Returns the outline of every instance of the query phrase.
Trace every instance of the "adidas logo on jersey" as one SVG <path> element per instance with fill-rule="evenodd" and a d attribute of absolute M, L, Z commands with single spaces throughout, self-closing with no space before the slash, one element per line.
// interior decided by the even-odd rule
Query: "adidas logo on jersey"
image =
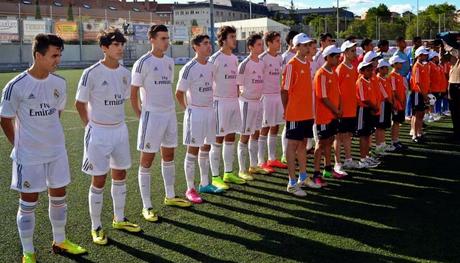
<path fill-rule="evenodd" d="M 107 86 L 108 84 L 108 83 L 105 79 L 102 84 L 102 86 Z"/>
<path fill-rule="evenodd" d="M 229 65 L 225 64 L 224 63 L 224 67 L 227 67 Z"/>
<path fill-rule="evenodd" d="M 31 93 L 28 98 L 29 99 L 35 99 L 35 98 L 34 94 Z"/>
<path fill-rule="evenodd" d="M 252 73 L 252 74 L 256 74 L 256 73 L 255 69 Z"/>
<path fill-rule="evenodd" d="M 155 66 L 154 71 L 158 71 L 158 68 L 156 67 Z"/>

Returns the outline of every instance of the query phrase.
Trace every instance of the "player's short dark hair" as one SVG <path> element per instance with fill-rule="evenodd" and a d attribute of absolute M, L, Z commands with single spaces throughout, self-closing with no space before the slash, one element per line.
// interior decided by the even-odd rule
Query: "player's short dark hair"
<path fill-rule="evenodd" d="M 218 30 L 217 34 L 218 44 L 221 48 L 223 46 L 224 42 L 227 38 L 229 34 L 236 33 L 236 28 L 233 26 L 223 26 Z"/>
<path fill-rule="evenodd" d="M 114 27 L 111 27 L 106 30 L 104 30 L 99 33 L 97 37 L 99 44 L 99 46 L 103 46 L 107 47 L 111 45 L 112 43 L 116 41 L 116 42 L 125 43 L 126 39 L 123 34 L 119 29 Z"/>
<path fill-rule="evenodd" d="M 267 46 L 269 42 L 273 42 L 276 38 L 276 37 L 280 37 L 280 33 L 275 31 L 270 31 L 265 34 L 265 43 Z"/>
<path fill-rule="evenodd" d="M 373 67 L 372 64 L 368 64 L 370 65 L 367 65 L 361 68 L 360 71 L 361 72 Z"/>
<path fill-rule="evenodd" d="M 413 43 L 418 41 L 422 41 L 422 38 L 419 36 L 415 36 L 413 39 Z"/>
<path fill-rule="evenodd" d="M 258 40 L 262 40 L 262 36 L 259 34 L 254 34 L 250 35 L 247 39 L 247 46 L 249 47 L 253 47 L 257 41 Z"/>
<path fill-rule="evenodd" d="M 399 36 L 394 40 L 398 43 L 404 41 L 405 41 L 405 38 L 403 36 Z"/>
<path fill-rule="evenodd" d="M 331 39 L 333 38 L 331 33 L 325 32 L 327 33 L 321 33 L 320 36 L 320 41 L 322 42 L 326 40 L 327 38 L 331 38 Z"/>
<path fill-rule="evenodd" d="M 345 41 L 350 41 L 355 40 L 358 38 L 356 36 L 352 35 L 351 35 L 347 37 L 346 36 Z"/>
<path fill-rule="evenodd" d="M 50 46 L 54 46 L 58 47 L 62 52 L 64 49 L 64 43 L 63 39 L 58 36 L 54 34 L 48 34 L 40 33 L 35 36 L 32 44 L 32 48 L 33 58 L 37 57 L 35 56 L 37 52 L 43 55 L 45 55 L 49 47 Z"/>
<path fill-rule="evenodd" d="M 168 28 L 164 25 L 162 24 L 158 24 L 160 25 L 152 25 L 149 30 L 148 33 L 148 35 L 149 39 L 154 38 L 156 38 L 158 32 L 168 32 Z"/>
<path fill-rule="evenodd" d="M 297 31 L 289 31 L 289 32 L 286 37 L 285 40 L 287 45 L 291 45 L 293 38 L 298 34 L 300 33 Z"/>
<path fill-rule="evenodd" d="M 364 48 L 373 42 L 372 41 L 372 40 L 368 38 L 366 38 L 361 42 L 361 46 L 360 44 L 361 48 L 365 49 Z"/>
<path fill-rule="evenodd" d="M 444 45 L 443 44 L 443 43 L 441 39 L 437 38 L 433 40 L 432 45 L 436 47 Z"/>
<path fill-rule="evenodd" d="M 389 46 L 389 41 L 387 40 L 379 40 L 377 44 L 377 47 L 380 48 L 385 46 Z"/>
<path fill-rule="evenodd" d="M 197 46 L 198 46 L 206 39 L 210 39 L 210 37 L 208 35 L 204 34 L 200 34 L 195 36 L 194 36 L 191 41 L 192 45 L 192 47 L 196 45 Z"/>

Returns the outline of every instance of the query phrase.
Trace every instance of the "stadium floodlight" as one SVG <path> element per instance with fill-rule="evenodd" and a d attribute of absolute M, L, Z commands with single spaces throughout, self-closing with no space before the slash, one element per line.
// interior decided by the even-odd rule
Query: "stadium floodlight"
<path fill-rule="evenodd" d="M 64 5 L 62 3 L 55 1 L 54 0 L 53 5 L 54 5 L 58 7 L 62 7 Z"/>
<path fill-rule="evenodd" d="M 112 6 L 108 6 L 108 9 L 113 11 L 116 10 L 117 10 L 117 8 Z"/>
<path fill-rule="evenodd" d="M 29 1 L 23 0 L 22 3 L 25 4 L 29 5 L 32 4 L 32 1 Z"/>
<path fill-rule="evenodd" d="M 87 9 L 91 9 L 91 6 L 88 4 L 83 4 L 82 6 Z"/>

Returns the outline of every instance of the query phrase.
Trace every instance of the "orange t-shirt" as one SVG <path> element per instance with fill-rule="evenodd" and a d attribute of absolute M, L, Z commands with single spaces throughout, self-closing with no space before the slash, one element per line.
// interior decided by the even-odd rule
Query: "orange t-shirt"
<path fill-rule="evenodd" d="M 285 112 L 285 120 L 290 121 L 300 121 L 309 120 L 314 118 L 313 111 L 313 96 L 312 83 L 310 69 L 310 65 L 308 61 L 302 61 L 295 57 L 289 61 L 284 70 L 282 76 L 282 82 L 281 89 L 288 91 L 288 100 Z"/>
<path fill-rule="evenodd" d="M 314 80 L 316 101 L 315 106 L 315 124 L 326 124 L 330 123 L 334 119 L 336 119 L 336 115 L 325 105 L 322 99 L 326 98 L 338 109 L 340 102 L 340 92 L 338 82 L 338 78 L 337 74 L 334 70 L 330 71 L 322 67 L 316 72 Z"/>
<path fill-rule="evenodd" d="M 378 101 L 378 97 L 377 96 L 379 92 L 378 82 L 377 80 L 372 78 L 369 80 L 365 79 L 363 75 L 362 76 L 361 74 L 356 83 L 356 96 L 358 101 L 358 105 L 363 108 L 370 107 L 363 102 L 367 102 L 366 101 L 370 102 L 376 106 L 377 106 Z"/>
<path fill-rule="evenodd" d="M 411 84 L 411 90 L 415 92 L 420 92 L 424 94 L 428 94 L 430 87 L 430 69 L 428 63 L 424 64 L 421 63 L 417 61 L 413 66 L 412 70 L 411 79 L 410 78 Z"/>
<path fill-rule="evenodd" d="M 444 86 L 446 82 L 445 79 L 446 79 L 443 68 L 441 65 L 437 65 L 433 62 L 429 62 L 430 70 L 430 92 L 436 93 L 443 92 L 444 92 Z"/>
<path fill-rule="evenodd" d="M 379 82 L 380 98 L 379 97 L 380 101 L 381 102 L 385 100 L 386 100 L 392 103 L 393 98 L 392 89 L 392 87 L 389 78 L 386 78 L 378 77 Z"/>
<path fill-rule="evenodd" d="M 356 116 L 357 103 L 356 94 L 356 89 L 355 85 L 358 78 L 358 73 L 355 67 L 349 67 L 343 63 L 342 63 L 337 67 L 336 72 L 338 75 L 338 81 L 341 97 L 341 105 L 343 113 L 343 117 L 347 118 Z"/>
<path fill-rule="evenodd" d="M 406 101 L 406 89 L 403 76 L 398 73 L 394 71 L 392 71 L 389 76 L 390 81 L 392 88 L 393 91 L 396 95 L 394 99 L 394 106 L 396 110 L 400 111 L 405 109 Z"/>

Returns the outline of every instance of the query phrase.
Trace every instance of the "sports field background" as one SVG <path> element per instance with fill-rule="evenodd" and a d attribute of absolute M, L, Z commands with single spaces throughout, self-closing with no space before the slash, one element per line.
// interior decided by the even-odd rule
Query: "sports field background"
<path fill-rule="evenodd" d="M 110 183 L 106 185 L 104 196 L 103 223 L 109 238 L 109 245 L 103 247 L 92 244 L 90 234 L 90 223 L 87 195 L 91 177 L 80 173 L 83 145 L 83 127 L 73 105 L 76 89 L 82 70 L 63 70 L 56 72 L 68 80 L 68 100 L 66 110 L 62 117 L 73 183 L 68 188 L 68 219 L 67 230 L 68 238 L 88 249 L 89 255 L 74 259 L 81 262 L 192 262 L 196 261 L 219 262 L 420 262 L 460 262 L 460 196 L 459 177 L 460 147 L 446 142 L 451 126 L 448 118 L 427 127 L 428 138 L 433 140 L 426 145 L 409 145 L 408 125 L 403 126 L 401 138 L 412 148 L 404 154 L 392 154 L 386 157 L 384 163 L 376 169 L 351 172 L 352 178 L 340 181 L 330 180 L 327 189 L 309 190 L 307 198 L 297 198 L 286 193 L 286 171 L 282 170 L 275 174 L 264 176 L 260 175 L 246 186 L 236 186 L 221 196 L 204 195 L 205 203 L 189 209 L 166 207 L 162 205 L 164 193 L 158 157 L 155 162 L 153 171 L 152 190 L 154 208 L 160 211 L 161 223 L 147 223 L 140 215 L 142 207 L 137 181 L 137 171 L 139 155 L 135 148 L 138 124 L 128 103 L 127 108 L 127 122 L 129 129 L 133 165 L 128 174 L 128 189 L 126 215 L 131 221 L 139 223 L 144 231 L 141 235 L 111 230 L 112 206 L 110 195 Z M 0 241 L 0 262 L 20 262 L 21 248 L 16 225 L 16 214 L 18 206 L 18 194 L 9 189 L 11 175 L 10 146 L 2 132 L 0 138 L 0 204 L 1 208 Z M 47 208 L 48 201 L 45 193 L 40 196 L 40 202 L 36 212 L 35 244 L 39 262 L 70 262 L 72 259 L 51 254 L 50 249 L 52 237 Z M 176 194 L 183 196 L 186 187 L 183 170 L 184 146 L 177 148 L 176 161 Z M 18 73 L 1 73 L 0 80 L 1 88 Z M 179 133 L 179 142 L 182 141 L 182 110 L 178 109 Z M 358 150 L 355 140 L 353 148 L 356 157 Z M 199 179 L 198 166 L 196 173 L 197 184 Z M 309 173 L 312 166 L 309 158 Z"/>

